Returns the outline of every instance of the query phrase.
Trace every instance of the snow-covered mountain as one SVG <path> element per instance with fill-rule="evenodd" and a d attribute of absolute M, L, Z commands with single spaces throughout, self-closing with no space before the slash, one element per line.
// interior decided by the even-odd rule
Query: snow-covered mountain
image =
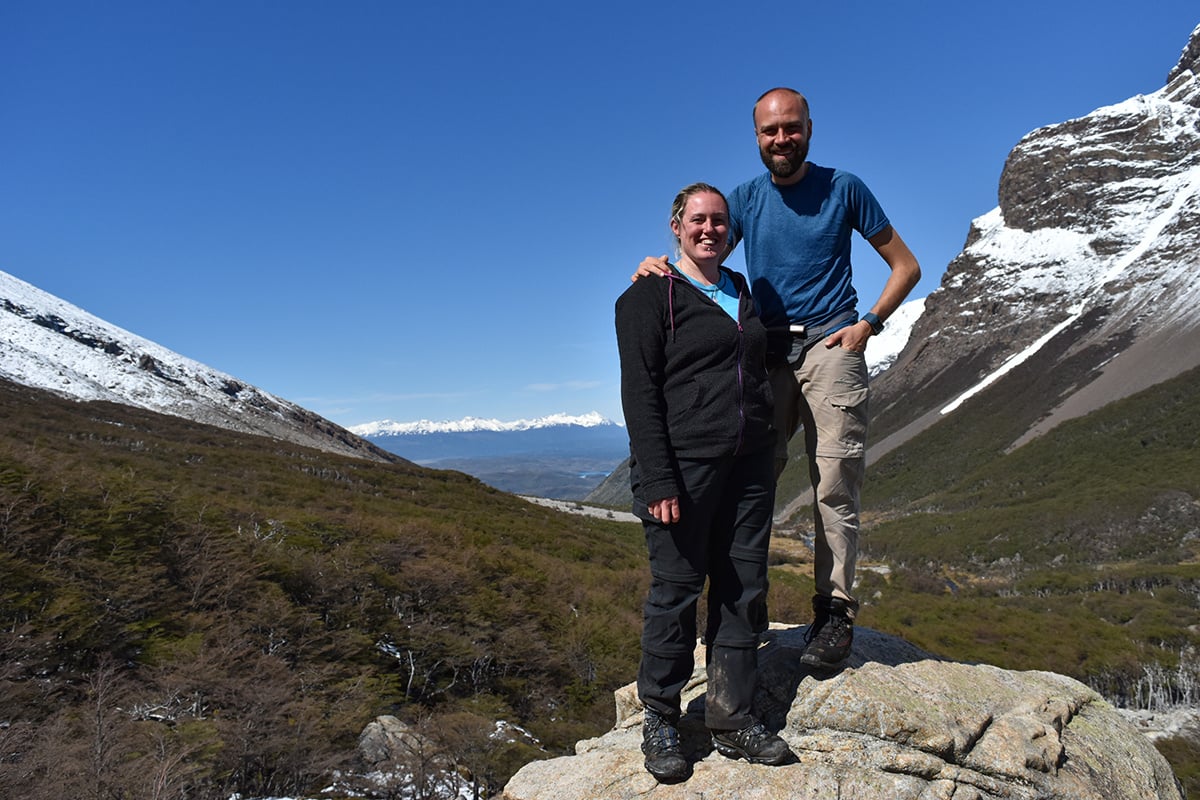
<path fill-rule="evenodd" d="M 990 390 L 1039 394 L 1046 406 L 1040 418 L 1013 448 L 1060 423 L 1200 365 L 1200 167 L 1200 30 L 1197 26 L 1161 90 L 1097 109 L 1087 116 L 1038 129 L 1025 136 L 1010 153 L 1000 180 L 998 207 L 972 223 L 965 248 L 950 264 L 940 287 L 927 298 L 926 309 L 893 366 L 877 381 L 873 412 L 889 439 L 874 450 L 876 457 L 946 415 L 964 412 L 971 400 Z"/>
<path fill-rule="evenodd" d="M 866 359 L 869 373 L 873 378 L 888 369 L 894 362 L 910 338 L 913 326 L 925 310 L 925 297 L 904 302 L 888 319 L 883 331 L 877 336 L 873 336 L 869 339 L 866 354 Z"/>
<path fill-rule="evenodd" d="M 324 450 L 379 460 L 393 460 L 392 456 L 331 422 L 303 408 L 122 329 L 10 275 L 0 271 L 0 378 L 81 401 L 106 401 L 138 407 L 236 431 L 266 436 Z"/>

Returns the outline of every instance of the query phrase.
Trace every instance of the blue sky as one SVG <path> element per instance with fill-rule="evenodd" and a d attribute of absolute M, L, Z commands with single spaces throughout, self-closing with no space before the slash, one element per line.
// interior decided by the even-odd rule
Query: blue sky
<path fill-rule="evenodd" d="M 717 2 L 313 2 L 309 0 L 78 2 L 7 0 L 0 9 L 0 268 L 120 326 L 348 426 L 381 419 L 521 418 L 594 411 L 621 419 L 612 306 L 641 257 L 669 251 L 668 206 L 679 187 L 700 179 L 727 189 L 761 171 L 749 112 L 764 89 L 787 84 L 809 95 L 814 123 L 811 160 L 855 172 L 868 182 L 926 272 L 913 297 L 930 293 L 964 242 L 970 220 L 994 208 L 1003 159 L 1024 133 L 1161 87 L 1200 17 L 1195 1 L 963 3 L 796 3 L 742 10 Z M 855 280 L 867 306 L 886 277 L 883 263 L 860 241 Z"/>

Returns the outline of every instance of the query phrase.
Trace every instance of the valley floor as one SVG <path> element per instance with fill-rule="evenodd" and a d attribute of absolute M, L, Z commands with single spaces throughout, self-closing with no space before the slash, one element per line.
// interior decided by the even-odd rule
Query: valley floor
<path fill-rule="evenodd" d="M 622 522 L 639 522 L 638 518 L 633 513 L 592 506 L 587 506 L 575 501 L 561 500 L 524 495 L 518 495 L 523 499 L 529 502 L 548 507 L 564 512 L 578 514 Z"/>

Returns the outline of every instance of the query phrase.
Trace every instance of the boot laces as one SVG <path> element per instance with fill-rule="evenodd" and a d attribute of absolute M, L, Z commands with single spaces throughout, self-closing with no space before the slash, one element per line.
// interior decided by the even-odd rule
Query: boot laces
<path fill-rule="evenodd" d="M 769 731 L 761 721 L 755 720 L 748 726 L 736 732 L 735 738 L 740 740 L 741 744 L 748 749 L 758 749 L 762 745 L 764 741 L 775 738 L 773 734 Z"/>
<path fill-rule="evenodd" d="M 852 624 L 847 616 L 837 613 L 828 613 L 820 616 L 806 629 L 803 639 L 807 645 L 815 640 L 829 644 L 833 644 L 840 641 Z"/>
<path fill-rule="evenodd" d="M 677 750 L 680 746 L 677 728 L 660 715 L 648 711 L 645 717 L 644 740 L 647 747 L 657 752 Z"/>

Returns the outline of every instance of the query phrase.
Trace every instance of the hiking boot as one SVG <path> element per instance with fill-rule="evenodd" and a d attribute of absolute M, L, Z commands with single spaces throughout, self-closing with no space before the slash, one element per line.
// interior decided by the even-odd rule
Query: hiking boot
<path fill-rule="evenodd" d="M 733 759 L 744 758 L 751 763 L 758 764 L 779 765 L 785 763 L 792 755 L 788 746 L 782 738 L 766 729 L 762 723 L 756 720 L 741 729 L 732 731 L 712 731 L 712 741 L 715 749 L 725 757 Z"/>
<path fill-rule="evenodd" d="M 644 715 L 642 752 L 646 755 L 644 765 L 647 771 L 661 783 L 674 783 L 688 778 L 690 765 L 683 755 L 678 732 L 676 725 L 659 713 L 647 708 Z"/>
<path fill-rule="evenodd" d="M 833 671 L 841 668 L 850 655 L 853 641 L 853 622 L 848 615 L 845 601 L 839 598 L 832 598 L 818 595 L 813 598 L 814 620 L 805 633 L 806 646 L 800 659 L 802 664 L 824 671 Z"/>

